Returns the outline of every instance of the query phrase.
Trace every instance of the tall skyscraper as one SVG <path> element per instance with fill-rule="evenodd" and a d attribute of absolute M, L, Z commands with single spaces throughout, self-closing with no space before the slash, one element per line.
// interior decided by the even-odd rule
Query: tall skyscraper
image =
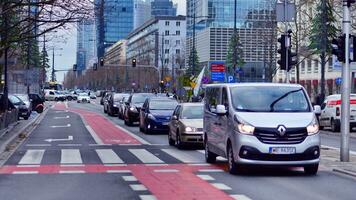
<path fill-rule="evenodd" d="M 173 4 L 174 3 L 170 0 L 155 0 L 151 2 L 151 15 L 154 16 L 176 16 L 177 10 L 177 6 Z"/>
<path fill-rule="evenodd" d="M 93 19 L 87 19 L 89 20 L 84 20 L 80 22 L 78 22 L 77 27 L 77 47 L 76 60 L 78 72 L 78 74 L 81 74 L 83 70 L 87 69 L 90 66 L 95 62 L 96 53 L 95 36 L 95 24 Z"/>
<path fill-rule="evenodd" d="M 237 0 L 237 32 L 240 38 L 240 42 L 243 48 L 243 59 L 245 63 L 242 67 L 241 81 L 263 81 L 265 78 L 267 66 L 272 63 L 274 64 L 276 44 L 276 31 L 277 25 L 275 17 L 275 1 L 267 0 Z M 227 52 L 230 39 L 234 31 L 234 0 L 187 0 L 187 42 L 186 61 L 189 57 L 193 46 L 193 29 L 195 26 L 195 46 L 198 53 L 199 61 L 202 66 L 207 66 L 214 61 L 226 61 Z M 194 22 L 193 17 L 194 13 L 196 17 Z"/>
<path fill-rule="evenodd" d="M 134 19 L 134 10 L 134 0 L 95 0 L 95 10 L 97 33 L 96 38 L 97 46 L 97 54 L 98 58 L 104 57 L 105 49 L 114 44 L 118 41 L 125 38 L 133 29 Z"/>
<path fill-rule="evenodd" d="M 151 2 L 148 0 L 134 0 L 134 29 L 138 28 L 139 27 L 145 22 L 151 18 Z"/>

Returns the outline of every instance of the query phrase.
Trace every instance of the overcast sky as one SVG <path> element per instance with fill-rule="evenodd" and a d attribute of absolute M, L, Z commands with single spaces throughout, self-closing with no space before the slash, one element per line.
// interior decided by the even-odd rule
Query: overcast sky
<path fill-rule="evenodd" d="M 65 36 L 64 37 L 67 39 L 60 39 L 53 44 L 57 49 L 62 48 L 62 50 L 56 50 L 55 53 L 55 67 L 57 70 L 64 69 L 68 69 L 72 68 L 72 66 L 76 61 L 76 30 L 77 29 L 73 28 L 71 30 L 63 32 L 58 33 Z M 173 2 L 178 4 L 178 8 L 177 13 L 179 15 L 185 15 L 186 13 L 186 0 L 173 0 Z M 65 72 L 58 72 L 56 73 L 57 79 L 59 82 L 63 81 L 64 73 Z M 50 64 L 52 67 L 52 51 L 47 52 L 50 56 Z M 50 44 L 49 44 L 50 46 L 54 46 Z"/>

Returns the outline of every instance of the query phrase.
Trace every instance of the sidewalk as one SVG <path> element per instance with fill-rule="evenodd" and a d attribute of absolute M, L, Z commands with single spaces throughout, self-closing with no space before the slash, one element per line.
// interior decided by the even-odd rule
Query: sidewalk
<path fill-rule="evenodd" d="M 322 134 L 336 136 L 341 136 L 341 133 L 339 132 L 331 132 L 333 131 L 326 129 L 328 130 L 322 130 L 321 133 Z M 356 132 L 354 128 L 353 132 L 350 132 L 350 138 L 355 138 L 356 140 Z"/>
<path fill-rule="evenodd" d="M 351 176 L 356 177 L 356 154 L 354 153 L 350 153 L 350 162 L 340 162 L 340 153 L 339 149 L 333 148 L 328 148 L 322 147 L 321 152 L 321 160 L 320 164 L 324 167 L 325 167 L 335 172 L 336 172 Z"/>

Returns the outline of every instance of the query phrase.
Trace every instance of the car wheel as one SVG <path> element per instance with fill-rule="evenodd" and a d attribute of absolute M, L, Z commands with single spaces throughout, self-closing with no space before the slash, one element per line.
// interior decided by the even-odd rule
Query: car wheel
<path fill-rule="evenodd" d="M 172 138 L 171 136 L 171 132 L 169 129 L 168 137 L 168 141 L 170 146 L 174 146 L 175 142 Z"/>
<path fill-rule="evenodd" d="M 183 143 L 182 143 L 179 131 L 177 129 L 176 135 L 176 139 L 175 144 L 178 149 L 182 149 L 183 147 Z"/>
<path fill-rule="evenodd" d="M 313 164 L 315 165 L 310 165 L 304 166 L 304 170 L 305 174 L 310 175 L 316 175 L 318 171 L 318 166 L 320 165 L 316 164 Z"/>
<path fill-rule="evenodd" d="M 236 161 L 234 160 L 234 156 L 233 149 L 230 142 L 229 144 L 228 142 L 227 149 L 227 153 L 228 165 L 228 169 L 230 174 L 237 174 L 241 169 L 241 167 L 237 165 Z"/>
<path fill-rule="evenodd" d="M 209 151 L 208 143 L 206 134 L 205 137 L 204 143 L 205 155 L 205 159 L 207 163 L 215 163 L 216 161 L 216 159 L 217 155 Z"/>
<path fill-rule="evenodd" d="M 331 119 L 331 130 L 334 132 L 339 132 L 340 131 L 340 127 L 339 126 L 334 119 Z"/>
<path fill-rule="evenodd" d="M 67 97 L 68 102 L 69 101 L 72 101 L 74 99 L 71 97 Z"/>
<path fill-rule="evenodd" d="M 148 129 L 148 124 L 144 126 L 144 133 L 146 134 L 150 134 L 151 132 L 149 128 Z"/>

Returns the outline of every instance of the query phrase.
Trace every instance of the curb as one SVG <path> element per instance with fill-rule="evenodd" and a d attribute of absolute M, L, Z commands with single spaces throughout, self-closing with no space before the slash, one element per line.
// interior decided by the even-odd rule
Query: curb
<path fill-rule="evenodd" d="M 18 125 L 21 123 L 18 121 L 17 121 L 11 124 L 6 128 L 0 131 L 0 139 L 3 137 Z"/>
<path fill-rule="evenodd" d="M 351 176 L 356 178 L 356 173 L 352 172 L 351 171 L 338 168 L 333 168 L 332 171 L 335 172 L 345 175 Z"/>
<path fill-rule="evenodd" d="M 324 131 L 324 130 L 320 132 L 322 135 L 326 135 L 335 136 L 341 137 L 341 133 L 333 133 L 328 131 Z M 351 133 L 353 134 L 350 134 L 350 138 L 356 139 L 356 137 L 355 133 Z"/>

